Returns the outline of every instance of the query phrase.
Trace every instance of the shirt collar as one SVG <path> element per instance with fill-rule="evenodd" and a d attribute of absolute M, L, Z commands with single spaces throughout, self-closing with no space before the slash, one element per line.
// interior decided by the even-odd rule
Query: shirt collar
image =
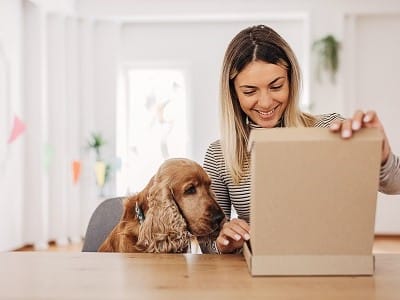
<path fill-rule="evenodd" d="M 250 118 L 246 117 L 247 123 L 249 128 L 252 129 L 257 129 L 262 128 L 261 126 L 253 122 Z M 284 127 L 284 117 L 282 116 L 274 127 L 275 128 Z"/>

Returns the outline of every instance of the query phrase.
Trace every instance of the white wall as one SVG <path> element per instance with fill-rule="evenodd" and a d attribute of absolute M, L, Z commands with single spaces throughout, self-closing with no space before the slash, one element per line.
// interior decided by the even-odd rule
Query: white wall
<path fill-rule="evenodd" d="M 400 62 L 396 58 L 400 52 L 400 12 L 387 14 L 349 14 L 346 19 L 348 30 L 345 37 L 345 41 L 348 46 L 344 57 L 346 64 L 353 66 L 346 71 L 344 94 L 347 100 L 348 111 L 353 111 L 358 108 L 374 109 L 378 112 L 380 119 L 385 125 L 385 131 L 391 143 L 392 150 L 396 153 L 400 153 L 400 142 L 399 138 L 400 130 L 399 121 L 400 107 L 397 103 L 399 98 L 398 88 L 400 84 L 400 77 L 398 73 Z M 400 196 L 379 194 L 376 228 L 377 232 L 387 234 L 400 233 L 399 215 L 400 207 Z"/>
<path fill-rule="evenodd" d="M 225 0 L 215 1 L 211 0 L 197 1 L 174 0 L 164 1 L 116 0 L 112 1 L 102 0 L 81 0 L 76 3 L 77 11 L 80 15 L 114 19 L 117 17 L 122 23 L 133 19 L 151 22 L 151 18 L 166 17 L 170 19 L 175 17 L 206 16 L 230 15 L 236 18 L 246 14 L 255 16 L 269 14 L 305 13 L 310 15 L 310 41 L 332 32 L 341 40 L 345 33 L 344 21 L 345 15 L 351 13 L 392 13 L 400 10 L 400 0 L 386 0 L 382 1 L 370 0 L 332 0 L 328 1 L 312 0 L 283 0 L 279 1 L 263 0 L 244 1 L 240 0 Z M 337 86 L 327 82 L 320 84 L 315 81 L 311 82 L 312 89 L 310 99 L 313 104 L 312 110 L 317 113 L 332 112 L 347 113 L 344 102 L 340 73 Z"/>
<path fill-rule="evenodd" d="M 22 82 L 21 75 L 22 59 L 21 55 L 22 17 L 22 9 L 20 1 L 8 0 L 0 0 L 0 56 L 2 56 L 2 62 L 0 65 L 3 82 L 0 86 L 5 88 L 0 95 L 1 126 L 0 135 L 0 204 L 0 251 L 19 246 L 22 241 L 21 221 L 23 216 L 22 211 L 22 201 L 24 193 L 24 179 L 23 175 L 24 159 L 23 151 L 24 143 L 24 139 L 17 139 L 13 144 L 6 144 L 12 128 L 14 114 L 23 119 L 24 115 L 22 103 Z"/>
<path fill-rule="evenodd" d="M 74 1 L 28 1 L 0 0 L 0 87 L 5 87 L 0 95 L 1 124 L 0 171 L 0 251 L 16 248 L 29 243 L 38 248 L 47 248 L 47 240 L 55 240 L 60 244 L 81 240 L 92 212 L 99 202 L 93 167 L 93 156 L 86 150 L 86 142 L 93 131 L 103 132 L 108 143 L 103 156 L 115 156 L 115 108 L 115 101 L 116 61 L 109 58 L 116 56 L 118 33 L 114 31 L 115 24 L 105 21 L 83 20 L 72 14 Z M 8 145 L 7 140 L 11 131 L 14 114 L 26 124 L 26 131 L 13 143 Z M 72 184 L 72 160 L 80 160 L 82 164 L 82 175 L 77 185 Z M 113 195 L 114 183 L 108 185 L 109 193 Z M 102 90 L 95 87 L 102 86 Z"/>
<path fill-rule="evenodd" d="M 46 120 L 47 116 L 47 101 L 45 89 L 46 85 L 45 77 L 46 71 L 46 61 L 45 52 L 46 38 L 45 33 L 46 27 L 46 20 L 38 7 L 29 2 L 25 2 L 23 6 L 24 16 L 24 32 L 22 36 L 24 41 L 23 56 L 23 83 L 24 81 L 23 98 L 24 120 L 28 127 L 23 137 L 25 142 L 24 177 L 25 177 L 24 194 L 25 199 L 23 203 L 24 212 L 23 225 L 23 239 L 29 243 L 35 242 L 41 247 L 45 247 L 47 242 L 48 232 L 47 206 L 48 200 L 48 178 L 43 167 L 44 157 L 43 148 L 47 140 L 48 125 Z M 25 201 L 28 196 L 30 201 Z"/>
<path fill-rule="evenodd" d="M 76 13 L 75 12 L 75 6 L 76 0 L 26 0 L 29 2 L 33 4 L 37 7 L 44 11 L 55 12 L 66 14 Z"/>

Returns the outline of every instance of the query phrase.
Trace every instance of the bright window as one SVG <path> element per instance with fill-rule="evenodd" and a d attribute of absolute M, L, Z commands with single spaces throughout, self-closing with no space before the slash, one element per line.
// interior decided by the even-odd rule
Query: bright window
<path fill-rule="evenodd" d="M 185 157 L 187 153 L 188 135 L 186 90 L 184 72 L 178 69 L 130 68 L 126 74 L 126 113 L 126 131 L 124 137 L 118 137 L 117 140 L 126 139 L 120 144 L 125 146 L 120 155 L 122 161 L 121 172 L 121 180 L 117 180 L 117 193 L 122 194 L 137 192 L 141 190 L 155 173 L 162 162 L 166 159 L 174 157 Z"/>

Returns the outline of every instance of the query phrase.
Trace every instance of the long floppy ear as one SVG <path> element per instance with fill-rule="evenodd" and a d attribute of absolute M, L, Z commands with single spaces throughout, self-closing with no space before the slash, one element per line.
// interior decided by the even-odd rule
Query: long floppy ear
<path fill-rule="evenodd" d="M 129 253 L 136 252 L 136 248 L 134 246 L 132 242 L 132 239 L 129 238 L 130 236 L 118 228 L 116 227 L 99 248 L 97 252 L 120 252 Z"/>
<path fill-rule="evenodd" d="M 145 252 L 168 253 L 172 253 L 185 252 L 190 244 L 190 234 L 188 231 L 186 222 L 180 213 L 175 202 L 171 191 L 165 182 L 155 182 L 149 192 L 148 200 L 149 202 L 149 209 L 146 214 L 144 223 L 140 226 L 138 241 L 136 245 L 137 249 Z"/>
<path fill-rule="evenodd" d="M 137 239 L 138 229 L 138 223 L 134 221 L 134 217 L 133 207 L 140 197 L 136 194 L 123 200 L 123 212 L 120 220 L 109 234 L 106 239 L 101 245 L 98 250 L 100 252 L 136 252 L 134 245 Z"/>
<path fill-rule="evenodd" d="M 106 239 L 100 246 L 98 249 L 98 252 L 116 252 L 116 249 L 114 247 L 114 240 L 115 236 L 112 234 L 110 234 Z"/>
<path fill-rule="evenodd" d="M 124 240 L 126 240 L 126 238 L 122 231 L 120 223 L 118 223 L 103 242 L 98 249 L 98 252 L 129 252 L 124 249 L 123 244 L 124 246 Z"/>

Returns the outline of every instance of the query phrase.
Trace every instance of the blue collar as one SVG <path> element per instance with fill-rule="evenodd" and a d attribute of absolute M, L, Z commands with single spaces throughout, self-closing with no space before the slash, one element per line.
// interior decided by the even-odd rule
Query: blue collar
<path fill-rule="evenodd" d="M 137 201 L 135 205 L 135 210 L 136 216 L 139 220 L 140 224 L 142 224 L 144 222 L 145 218 L 145 216 L 142 209 L 140 207 Z"/>

